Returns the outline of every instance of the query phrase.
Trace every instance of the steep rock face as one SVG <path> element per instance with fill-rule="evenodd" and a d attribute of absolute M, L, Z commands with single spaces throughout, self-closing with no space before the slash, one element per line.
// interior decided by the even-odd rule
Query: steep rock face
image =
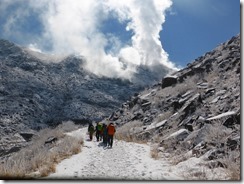
<path fill-rule="evenodd" d="M 207 159 L 219 159 L 229 154 L 228 151 L 240 150 L 240 35 L 237 35 L 213 50 L 198 58 L 183 69 L 163 78 L 162 83 L 149 88 L 138 94 L 133 96 L 116 111 L 111 115 L 111 119 L 119 126 L 131 124 L 131 128 L 129 134 L 148 141 L 157 142 L 159 147 L 163 147 L 169 151 L 180 150 L 181 154 L 191 151 L 193 155 L 197 152 L 197 157 L 209 152 Z M 142 127 L 132 127 L 136 124 L 142 124 Z"/>
<path fill-rule="evenodd" d="M 97 76 L 86 70 L 82 66 L 86 61 L 84 57 L 70 56 L 66 57 L 59 62 L 54 63 L 55 58 L 40 53 L 36 53 L 27 49 L 5 40 L 0 40 L 0 105 L 0 149 L 7 152 L 15 146 L 19 149 L 19 144 L 25 142 L 21 139 L 22 135 L 31 134 L 35 131 L 43 128 L 47 126 L 54 126 L 58 123 L 65 120 L 73 120 L 80 123 L 84 123 L 89 120 L 100 119 L 107 116 L 117 108 L 132 95 L 147 86 L 151 85 L 167 73 L 170 70 L 160 65 L 160 72 L 154 73 L 154 71 L 144 66 L 140 66 L 137 73 L 132 81 Z M 13 146 L 11 140 L 15 140 L 17 133 L 20 140 L 19 142 L 13 141 Z M 6 143 L 10 146 L 8 150 Z M 135 81 L 141 81 L 140 84 Z"/>

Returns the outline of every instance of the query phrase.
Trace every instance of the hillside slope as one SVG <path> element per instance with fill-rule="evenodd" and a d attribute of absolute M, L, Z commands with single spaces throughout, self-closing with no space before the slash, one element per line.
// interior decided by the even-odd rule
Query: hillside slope
<path fill-rule="evenodd" d="M 159 66 L 160 72 L 155 72 L 151 69 L 145 66 L 138 66 L 138 73 L 131 81 L 127 80 L 97 76 L 83 68 L 84 63 L 88 62 L 84 57 L 71 55 L 66 57 L 60 57 L 34 52 L 5 40 L 0 40 L 0 100 L 1 104 L 0 109 L 0 133 L 1 137 L 0 144 L 0 156 L 18 150 L 29 141 L 35 132 L 46 127 L 53 127 L 62 122 L 68 120 L 72 120 L 78 123 L 83 124 L 96 119 L 100 119 L 107 116 L 117 108 L 132 95 L 142 89 L 146 86 L 151 85 L 171 70 L 163 66 Z M 140 83 L 136 82 L 143 78 Z"/>
<path fill-rule="evenodd" d="M 240 34 L 220 45 L 213 50 L 198 58 L 183 69 L 163 78 L 161 83 L 145 90 L 137 95 L 132 96 L 130 100 L 125 103 L 116 111 L 111 115 L 111 119 L 120 127 L 120 134 L 124 139 L 133 140 L 143 140 L 151 142 L 157 145 L 155 149 L 155 153 L 166 152 L 170 153 L 177 164 L 186 160 L 192 157 L 202 158 L 203 157 L 209 167 L 222 167 L 227 169 L 232 179 L 236 179 L 240 178 L 240 98 Z"/>

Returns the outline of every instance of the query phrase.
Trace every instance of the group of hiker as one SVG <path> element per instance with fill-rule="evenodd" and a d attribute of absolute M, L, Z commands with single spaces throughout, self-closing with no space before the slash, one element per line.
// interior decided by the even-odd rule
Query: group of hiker
<path fill-rule="evenodd" d="M 91 123 L 89 124 L 88 129 L 89 137 L 91 142 L 93 140 L 94 132 L 95 134 L 96 139 L 99 143 L 99 141 L 103 141 L 103 143 L 104 147 L 108 147 L 112 148 L 113 144 L 113 138 L 116 131 L 114 124 L 111 121 L 107 126 L 106 123 L 97 122 L 95 128 L 94 125 Z"/>

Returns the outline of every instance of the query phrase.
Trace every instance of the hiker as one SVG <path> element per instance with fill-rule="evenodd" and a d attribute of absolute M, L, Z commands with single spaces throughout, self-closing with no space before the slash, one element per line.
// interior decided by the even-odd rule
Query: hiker
<path fill-rule="evenodd" d="M 107 128 L 108 134 L 108 147 L 109 145 L 112 149 L 113 143 L 113 138 L 116 131 L 115 127 L 113 123 L 110 123 Z"/>
<path fill-rule="evenodd" d="M 96 135 L 97 141 L 101 140 L 101 137 L 102 125 L 99 121 L 96 126 Z"/>
<path fill-rule="evenodd" d="M 94 127 L 92 123 L 90 123 L 88 127 L 88 131 L 90 140 L 91 142 L 93 138 L 93 135 L 95 131 Z"/>
<path fill-rule="evenodd" d="M 108 133 L 107 126 L 104 122 L 103 124 L 103 132 L 102 130 L 103 142 L 105 148 L 107 145 Z"/>

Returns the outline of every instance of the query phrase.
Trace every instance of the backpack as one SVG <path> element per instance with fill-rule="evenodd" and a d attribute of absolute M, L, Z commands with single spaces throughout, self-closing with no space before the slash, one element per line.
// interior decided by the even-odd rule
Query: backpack
<path fill-rule="evenodd" d="M 97 128 L 100 132 L 102 129 L 102 124 L 99 123 L 97 126 Z"/>
<path fill-rule="evenodd" d="M 90 125 L 88 129 L 89 132 L 94 132 L 94 126 L 92 125 Z"/>
<path fill-rule="evenodd" d="M 114 125 L 109 125 L 107 129 L 108 129 L 108 135 L 114 135 L 114 134 L 116 131 Z"/>

